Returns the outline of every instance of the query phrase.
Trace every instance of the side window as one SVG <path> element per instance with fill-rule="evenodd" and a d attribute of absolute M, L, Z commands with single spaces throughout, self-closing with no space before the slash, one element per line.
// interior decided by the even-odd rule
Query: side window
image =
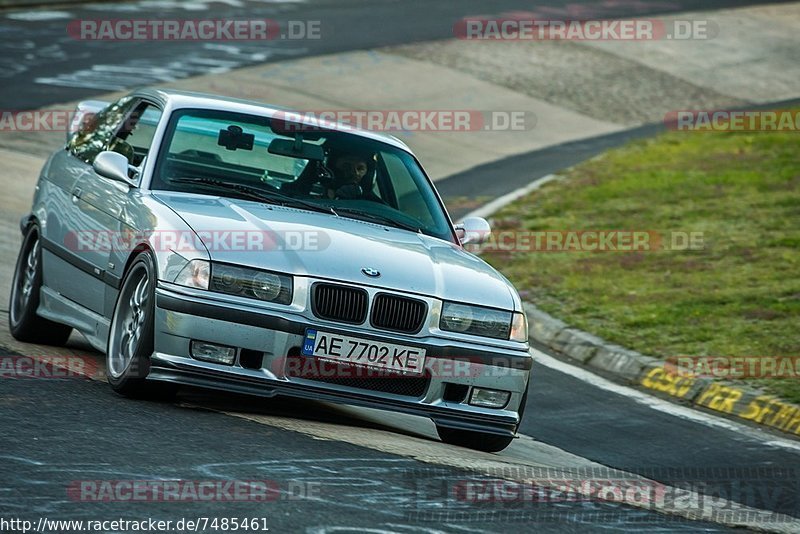
<path fill-rule="evenodd" d="M 391 185 L 397 200 L 397 209 L 416 218 L 426 224 L 432 223 L 430 212 L 416 182 L 401 159 L 394 154 L 382 151 L 380 155 L 391 177 Z"/>
<path fill-rule="evenodd" d="M 130 97 L 125 97 L 110 105 L 100 112 L 91 120 L 85 122 L 83 127 L 73 134 L 68 143 L 68 149 L 76 157 L 88 163 L 92 163 L 97 154 L 107 149 L 114 134 L 121 124 L 124 118 L 132 109 L 135 103 L 134 99 Z"/>
<path fill-rule="evenodd" d="M 119 129 L 108 145 L 108 149 L 120 153 L 126 157 L 131 165 L 139 167 L 150 150 L 155 131 L 162 114 L 161 110 L 148 102 L 141 102 L 130 114 Z"/>

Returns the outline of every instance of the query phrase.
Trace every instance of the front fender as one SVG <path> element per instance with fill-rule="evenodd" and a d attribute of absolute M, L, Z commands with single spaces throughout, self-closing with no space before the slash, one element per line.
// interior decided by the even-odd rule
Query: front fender
<path fill-rule="evenodd" d="M 123 218 L 122 225 L 131 234 L 124 249 L 112 252 L 110 263 L 114 265 L 114 274 L 121 279 L 135 256 L 143 249 L 149 249 L 155 257 L 158 279 L 171 282 L 189 261 L 196 259 L 210 260 L 209 252 L 191 227 L 176 213 L 147 192 L 137 192 L 129 203 Z M 180 246 L 172 246 L 175 241 Z"/>

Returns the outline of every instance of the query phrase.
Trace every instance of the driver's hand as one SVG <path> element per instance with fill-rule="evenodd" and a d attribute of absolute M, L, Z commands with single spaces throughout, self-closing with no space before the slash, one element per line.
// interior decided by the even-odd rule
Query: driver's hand
<path fill-rule="evenodd" d="M 335 192 L 335 199 L 357 199 L 362 197 L 363 193 L 362 188 L 357 184 L 347 184 L 338 188 Z"/>

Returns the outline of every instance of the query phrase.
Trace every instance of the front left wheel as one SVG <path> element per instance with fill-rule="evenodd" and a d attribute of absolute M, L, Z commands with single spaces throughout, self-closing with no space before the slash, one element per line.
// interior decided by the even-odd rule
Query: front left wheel
<path fill-rule="evenodd" d="M 112 317 L 106 354 L 107 380 L 115 391 L 125 396 L 139 398 L 149 397 L 162 399 L 173 392 L 170 386 L 146 381 L 150 368 L 150 357 L 154 349 L 154 329 L 156 272 L 152 255 L 148 252 L 142 252 L 135 259 L 124 278 Z"/>
<path fill-rule="evenodd" d="M 36 314 L 40 301 L 40 292 L 43 282 L 41 244 L 39 229 L 36 224 L 31 224 L 27 230 L 17 260 L 12 285 L 9 303 L 9 328 L 13 337 L 19 341 L 59 346 L 65 345 L 73 328 L 41 317 Z"/>

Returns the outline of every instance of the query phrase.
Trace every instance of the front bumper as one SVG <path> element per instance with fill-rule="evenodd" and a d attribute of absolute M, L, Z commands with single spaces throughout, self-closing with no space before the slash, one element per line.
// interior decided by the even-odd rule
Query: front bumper
<path fill-rule="evenodd" d="M 283 395 L 388 410 L 427 417 L 439 426 L 514 436 L 519 423 L 520 405 L 528 385 L 532 360 L 527 351 L 506 349 L 428 336 L 406 336 L 321 321 L 290 311 L 265 310 L 236 303 L 228 303 L 180 293 L 169 288 L 159 287 L 156 292 L 155 349 L 151 359 L 150 379 L 268 397 Z M 311 328 L 392 343 L 426 348 L 425 387 L 410 392 L 396 387 L 396 382 L 388 383 L 389 388 L 365 389 L 362 381 L 326 381 L 289 372 L 291 358 L 306 358 L 299 354 L 306 328 Z M 233 366 L 195 360 L 190 353 L 191 339 L 237 348 L 237 357 Z M 473 386 L 512 392 L 507 405 L 501 409 L 482 408 L 467 404 Z M 242 356 L 258 354 L 257 365 Z M 402 378 L 384 378 L 378 380 L 406 380 Z"/>

